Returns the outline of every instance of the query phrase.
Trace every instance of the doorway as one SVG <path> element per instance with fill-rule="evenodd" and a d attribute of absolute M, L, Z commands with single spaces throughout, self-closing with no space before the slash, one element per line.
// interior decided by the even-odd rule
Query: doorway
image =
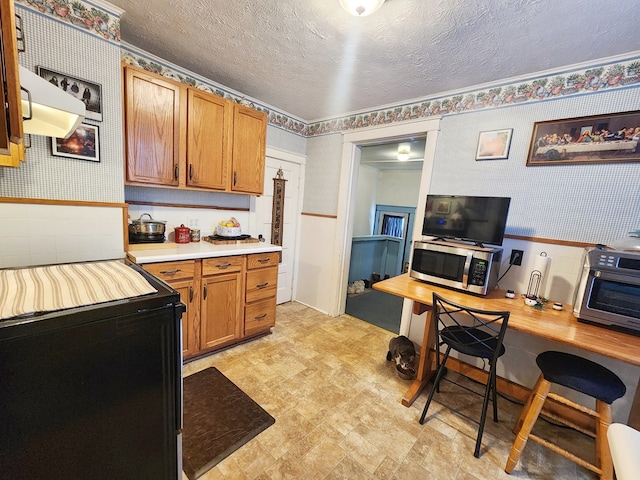
<path fill-rule="evenodd" d="M 336 228 L 335 256 L 337 260 L 338 280 L 333 286 L 334 290 L 332 294 L 333 309 L 330 313 L 337 316 L 345 312 L 350 257 L 355 211 L 355 203 L 358 172 L 362 148 L 366 146 L 392 142 L 398 139 L 405 139 L 411 136 L 426 136 L 425 151 L 420 183 L 419 198 L 425 198 L 430 186 L 432 168 L 441 117 L 433 117 L 425 120 L 414 121 L 362 130 L 344 135 Z M 408 335 L 411 318 L 411 301 L 404 300 L 399 334 Z M 425 205 L 419 201 L 416 208 L 416 218 L 423 218 Z M 412 240 L 420 239 L 415 228 Z"/>
<path fill-rule="evenodd" d="M 403 304 L 402 299 L 370 288 L 375 281 L 401 274 L 409 257 L 415 212 L 418 200 L 424 155 L 425 137 L 413 136 L 412 137 L 395 139 L 391 142 L 361 147 L 354 210 L 354 217 L 345 313 L 395 333 L 399 332 Z"/>

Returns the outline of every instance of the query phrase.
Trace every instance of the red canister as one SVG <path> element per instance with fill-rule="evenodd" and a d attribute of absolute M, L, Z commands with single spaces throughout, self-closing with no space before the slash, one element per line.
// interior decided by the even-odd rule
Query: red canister
<path fill-rule="evenodd" d="M 190 243 L 191 239 L 190 234 L 190 229 L 182 224 L 174 229 L 175 235 L 175 243 L 185 244 Z"/>

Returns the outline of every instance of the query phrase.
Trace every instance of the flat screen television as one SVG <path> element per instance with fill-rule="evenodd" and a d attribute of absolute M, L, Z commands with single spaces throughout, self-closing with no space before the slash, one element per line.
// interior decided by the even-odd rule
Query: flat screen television
<path fill-rule="evenodd" d="M 448 239 L 470 241 L 480 245 L 486 244 L 497 245 L 502 245 L 510 202 L 510 197 L 457 196 L 445 195 L 427 195 L 425 214 L 422 231 L 422 235 Z"/>

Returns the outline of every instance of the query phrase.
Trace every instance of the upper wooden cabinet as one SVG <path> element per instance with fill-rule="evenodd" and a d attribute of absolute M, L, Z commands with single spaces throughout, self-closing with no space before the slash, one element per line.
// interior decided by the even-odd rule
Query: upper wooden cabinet
<path fill-rule="evenodd" d="M 2 65 L 0 69 L 0 101 L 3 107 L 3 113 L 0 117 L 0 166 L 19 166 L 21 160 L 24 160 L 23 124 L 19 74 L 17 41 L 16 30 L 16 19 L 13 0 L 0 0 L 0 53 Z"/>
<path fill-rule="evenodd" d="M 180 122 L 183 91 L 178 85 L 142 71 L 125 68 L 125 110 L 126 122 L 127 181 L 136 183 L 179 186 L 180 162 L 181 122 Z"/>
<path fill-rule="evenodd" d="M 229 189 L 230 140 L 229 135 L 232 120 L 232 106 L 227 100 L 198 90 L 188 88 L 187 150 L 187 175 L 186 182 L 189 186 L 213 189 L 225 191 Z"/>
<path fill-rule="evenodd" d="M 261 195 L 263 191 L 266 138 L 266 114 L 235 103 L 218 96 L 173 81 L 130 66 L 124 65 L 125 97 L 125 117 L 127 152 L 127 184 L 163 186 Z"/>
<path fill-rule="evenodd" d="M 233 118 L 233 176 L 231 190 L 235 192 L 262 195 L 264 187 L 266 132 L 266 126 L 267 122 L 265 114 L 239 104 L 235 104 Z"/>

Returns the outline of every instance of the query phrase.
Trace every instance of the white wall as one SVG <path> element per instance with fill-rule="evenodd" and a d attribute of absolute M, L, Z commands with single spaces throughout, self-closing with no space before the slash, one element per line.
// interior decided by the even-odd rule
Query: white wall
<path fill-rule="evenodd" d="M 356 197 L 354 207 L 355 208 L 353 230 L 353 236 L 365 236 L 374 234 L 373 230 L 375 218 L 375 208 L 379 184 L 380 171 L 373 167 L 366 165 L 360 165 L 358 171 L 358 182 L 356 192 Z"/>
<path fill-rule="evenodd" d="M 405 206 L 416 207 L 419 200 L 418 197 L 420 186 L 421 174 L 421 170 L 383 170 L 379 176 L 376 203 L 384 205 Z"/>

